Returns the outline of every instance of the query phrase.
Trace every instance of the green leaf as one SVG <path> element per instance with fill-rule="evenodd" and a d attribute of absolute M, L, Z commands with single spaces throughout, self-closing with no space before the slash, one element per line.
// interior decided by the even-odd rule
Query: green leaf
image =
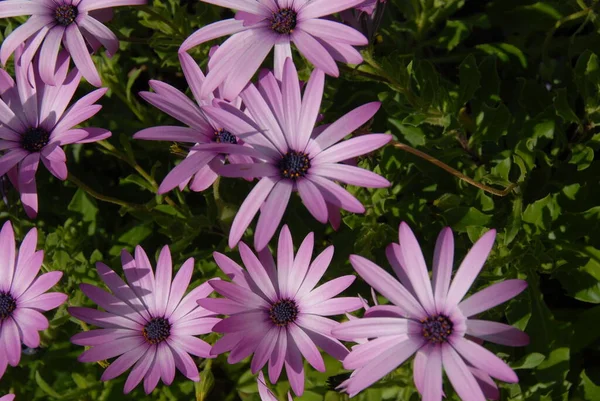
<path fill-rule="evenodd" d="M 594 160 L 594 151 L 591 147 L 581 144 L 577 144 L 573 147 L 571 157 L 569 163 L 577 166 L 577 170 L 580 171 L 587 169 L 591 165 Z"/>
<path fill-rule="evenodd" d="M 600 330 L 590 330 L 590 322 L 600 322 L 600 305 L 598 305 L 581 313 L 578 317 L 573 327 L 572 347 L 574 352 L 579 352 L 595 341 L 600 337 Z"/>
<path fill-rule="evenodd" d="M 155 189 L 150 183 L 140 176 L 136 174 L 131 174 L 126 177 L 120 179 L 120 183 L 123 184 L 131 183 L 136 185 L 140 187 L 153 193 L 157 192 L 156 191 Z"/>
<path fill-rule="evenodd" d="M 133 247 L 139 244 L 153 232 L 152 228 L 148 225 L 137 225 L 129 230 L 118 238 L 118 241 L 121 243 L 127 244 Z"/>
<path fill-rule="evenodd" d="M 532 203 L 527 206 L 523 214 L 523 221 L 534 225 L 541 230 L 546 230 L 550 229 L 551 223 L 557 219 L 561 210 L 555 196 L 551 195 L 547 195 L 547 196 Z"/>
<path fill-rule="evenodd" d="M 470 142 L 479 143 L 486 141 L 496 142 L 503 136 L 507 134 L 512 115 L 506 106 L 502 104 L 495 108 L 493 108 L 483 104 L 476 118 L 476 122 L 477 130 L 473 135 Z"/>
<path fill-rule="evenodd" d="M 457 110 L 473 98 L 480 85 L 481 75 L 478 68 L 475 57 L 471 54 L 459 65 L 459 75 L 460 83 L 457 104 Z"/>
<path fill-rule="evenodd" d="M 82 215 L 82 221 L 90 223 L 88 227 L 88 235 L 93 235 L 95 231 L 96 227 L 96 218 L 99 210 L 96 203 L 96 200 L 90 197 L 86 192 L 81 189 L 78 189 L 67 207 L 68 210 L 76 212 Z"/>
<path fill-rule="evenodd" d="M 554 99 L 554 105 L 557 115 L 562 118 L 566 122 L 570 123 L 574 123 L 581 124 L 580 120 L 576 114 L 571 107 L 569 103 L 567 91 L 564 87 L 556 90 L 556 95 Z"/>
<path fill-rule="evenodd" d="M 534 353 L 529 354 L 524 357 L 516 363 L 511 364 L 511 368 L 515 370 L 520 369 L 532 369 L 540 365 L 546 358 L 544 354 L 534 352 Z"/>
<path fill-rule="evenodd" d="M 450 209 L 444 214 L 450 226 L 455 230 L 461 232 L 467 231 L 467 228 L 471 226 L 480 226 L 487 227 L 491 220 L 491 216 L 483 213 L 474 207 L 457 207 L 459 208 Z"/>
<path fill-rule="evenodd" d="M 58 393 L 44 380 L 38 370 L 35 373 L 35 380 L 39 388 L 48 395 L 53 398 L 60 399 L 63 397 Z"/>
<path fill-rule="evenodd" d="M 467 24 L 462 21 L 458 20 L 447 20 L 444 28 L 438 37 L 438 46 L 444 48 L 448 50 L 452 50 L 468 37 L 470 30 Z"/>
<path fill-rule="evenodd" d="M 388 120 L 393 126 L 397 128 L 401 135 L 411 146 L 416 147 L 424 145 L 426 137 L 422 129 L 421 128 L 403 124 L 402 122 L 396 119 L 390 118 Z"/>

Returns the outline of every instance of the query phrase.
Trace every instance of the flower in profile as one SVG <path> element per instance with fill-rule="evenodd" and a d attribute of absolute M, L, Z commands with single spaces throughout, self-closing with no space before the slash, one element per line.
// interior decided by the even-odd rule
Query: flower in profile
<path fill-rule="evenodd" d="M 333 298 L 350 286 L 356 277 L 349 275 L 337 278 L 315 288 L 327 269 L 333 256 L 333 246 L 329 246 L 311 262 L 315 237 L 310 233 L 304 240 L 294 258 L 292 238 L 288 227 L 284 226 L 280 232 L 277 255 L 277 266 L 268 248 L 260 253 L 258 259 L 245 243 L 240 243 L 239 251 L 246 270 L 224 255 L 217 252 L 213 254 L 216 262 L 223 272 L 233 279 L 233 283 L 225 281 L 209 281 L 213 288 L 226 299 L 208 298 L 197 301 L 202 307 L 217 313 L 231 316 L 214 325 L 213 331 L 226 334 L 213 345 L 211 354 L 216 355 L 229 351 L 228 362 L 234 364 L 253 354 L 251 369 L 255 374 L 268 363 L 269 380 L 273 383 L 277 381 L 284 365 L 292 389 L 297 396 L 304 392 L 304 379 L 303 356 L 317 371 L 325 371 L 325 365 L 317 346 L 332 356 L 341 360 L 348 354 L 347 349 L 330 335 L 330 331 L 340 323 L 324 317 L 341 314 L 358 309 L 363 305 L 359 298 L 351 297 Z"/>
<path fill-rule="evenodd" d="M 177 186 L 182 190 L 189 184 L 189 188 L 194 191 L 203 191 L 212 185 L 218 176 L 216 171 L 225 161 L 224 153 L 229 153 L 228 160 L 233 163 L 251 163 L 253 160 L 243 154 L 255 154 L 251 148 L 242 146 L 238 138 L 222 127 L 217 125 L 203 114 L 199 106 L 211 104 L 218 92 L 209 94 L 203 99 L 200 94 L 205 78 L 200 68 L 190 55 L 182 52 L 179 56 L 184 74 L 194 96 L 196 104 L 179 90 L 165 83 L 158 81 L 150 80 L 150 85 L 155 92 L 141 92 L 140 96 L 151 104 L 178 120 L 188 125 L 188 127 L 172 126 L 161 126 L 144 129 L 134 135 L 135 139 L 187 142 L 193 144 L 185 160 L 175 167 L 165 178 L 157 191 L 161 194 L 168 192 Z M 239 108 L 242 100 L 236 99 L 234 106 Z"/>
<path fill-rule="evenodd" d="M 193 258 L 186 260 L 172 281 L 172 259 L 167 245 L 160 252 L 155 275 L 145 251 L 138 245 L 135 250 L 135 258 L 125 250 L 120 254 L 127 284 L 115 272 L 102 263 L 96 265 L 99 275 L 113 294 L 91 285 L 81 283 L 81 290 L 105 311 L 82 307 L 68 308 L 71 315 L 86 322 L 103 328 L 75 334 L 71 340 L 74 344 L 92 347 L 78 356 L 80 362 L 94 362 L 106 359 L 116 358 L 104 372 L 100 380 L 111 380 L 133 367 L 125 383 L 124 392 L 129 394 L 144 378 L 144 390 L 148 394 L 155 388 L 160 378 L 166 386 L 172 383 L 177 369 L 190 380 L 199 381 L 199 371 L 189 354 L 209 359 L 210 345 L 195 336 L 210 333 L 213 326 L 220 320 L 212 313 L 199 306 L 196 301 L 212 293 L 212 287 L 206 282 L 183 296 L 191 280 L 194 263 Z"/>
<path fill-rule="evenodd" d="M 475 319 L 471 317 L 509 300 L 523 291 L 527 285 L 525 281 L 514 279 L 494 284 L 464 300 L 465 295 L 481 270 L 492 248 L 496 230 L 487 231 L 474 245 L 462 262 L 453 280 L 451 280 L 454 251 L 454 242 L 451 230 L 446 227 L 439 235 L 434 252 L 432 284 L 418 242 L 408 226 L 404 223 L 400 224 L 399 244 L 392 244 L 386 249 L 388 258 L 400 282 L 375 264 L 360 256 L 350 255 L 350 261 L 360 276 L 380 293 L 391 301 L 392 305 L 372 306 L 365 314 L 364 318 L 343 323 L 332 330 L 332 334 L 342 340 L 369 338 L 369 342 L 355 346 L 343 362 L 345 368 L 355 372 L 341 387 L 352 397 L 395 369 L 416 352 L 414 363 L 414 379 L 417 388 L 425 400 L 438 401 L 442 399 L 442 370 L 444 370 L 459 397 L 464 400 L 483 400 L 498 397 L 498 390 L 491 377 L 511 383 L 519 381 L 516 374 L 504 361 L 477 343 L 476 339 L 512 346 L 525 346 L 529 340 L 527 335 L 514 327 L 501 323 Z"/>
<path fill-rule="evenodd" d="M 58 271 L 49 272 L 36 277 L 42 265 L 44 255 L 43 251 L 36 251 L 37 239 L 37 231 L 34 227 L 26 234 L 17 254 L 14 232 L 10 221 L 6 221 L 0 232 L 0 342 L 1 346 L 0 355 L 0 379 L 4 374 L 9 363 L 13 367 L 19 364 L 23 343 L 26 347 L 37 348 L 40 344 L 40 337 L 38 331 L 46 330 L 49 326 L 49 322 L 41 312 L 48 311 L 57 307 L 67 301 L 67 295 L 56 292 L 46 292 L 58 282 L 62 276 L 62 272 Z"/>
<path fill-rule="evenodd" d="M 62 43 L 64 48 L 68 51 L 75 64 L 85 78 L 93 85 L 97 87 L 102 85 L 100 77 L 88 50 L 88 43 L 95 52 L 101 45 L 105 47 L 109 56 L 115 54 L 120 44 L 115 34 L 99 20 L 89 13 L 101 11 L 114 7 L 146 4 L 146 0 L 5 0 L 0 3 L 0 18 L 30 15 L 26 23 L 20 26 L 5 39 L 0 49 L 0 60 L 4 66 L 9 58 L 21 44 L 25 44 L 26 49 L 23 55 L 22 63 L 26 68 L 40 48 L 39 54 L 44 61 L 40 66 L 40 74 L 42 81 L 49 85 L 57 85 L 55 73 L 60 68 L 59 53 Z"/>
<path fill-rule="evenodd" d="M 229 238 L 229 247 L 235 247 L 256 214 L 261 210 L 254 241 L 255 248 L 260 251 L 266 246 L 278 227 L 293 191 L 298 191 L 303 202 L 312 215 L 320 222 L 327 223 L 331 205 L 356 213 L 363 213 L 365 209 L 358 200 L 334 181 L 338 181 L 357 186 L 376 188 L 390 186 L 389 182 L 381 176 L 361 168 L 340 162 L 371 152 L 383 146 L 393 138 L 388 134 L 367 134 L 338 143 L 346 136 L 368 121 L 376 112 L 381 104 L 377 102 L 369 103 L 350 112 L 326 128 L 315 137 L 311 136 L 319 110 L 324 87 L 324 73 L 317 68 L 311 75 L 302 98 L 297 72 L 292 60 L 287 58 L 281 88 L 272 73 L 264 74 L 260 81 L 260 90 L 249 84 L 240 95 L 251 117 L 222 102 L 216 107 L 206 106 L 202 108 L 207 115 L 230 132 L 242 138 L 261 154 L 253 164 L 228 164 L 219 169 L 219 175 L 233 177 L 257 177 L 261 178 L 241 206 L 233 222 Z"/>
<path fill-rule="evenodd" d="M 15 399 L 15 395 L 13 394 L 8 394 L 0 398 L 0 401 L 13 401 Z"/>
<path fill-rule="evenodd" d="M 352 46 L 368 44 L 368 40 L 359 32 L 338 22 L 322 18 L 357 5 L 365 0 L 324 0 L 302 1 L 276 0 L 203 0 L 204 2 L 231 8 L 238 10 L 234 18 L 216 22 L 200 29 L 185 40 L 179 51 L 184 52 L 202 43 L 227 35 L 232 35 L 217 51 L 209 62 L 210 71 L 207 75 L 203 90 L 207 94 L 224 82 L 223 97 L 228 100 L 234 99 L 250 80 L 274 46 L 274 67 L 276 78 L 281 79 L 285 59 L 292 56 L 291 47 L 292 41 L 303 56 L 318 68 L 332 76 L 339 76 L 339 71 L 335 60 L 352 64 L 359 64 L 363 61 L 361 54 Z"/>
<path fill-rule="evenodd" d="M 103 107 L 94 103 L 104 95 L 107 89 L 103 88 L 94 91 L 80 99 L 67 109 L 81 79 L 79 71 L 74 69 L 67 73 L 69 60 L 64 52 L 59 57 L 58 75 L 62 76 L 55 86 L 46 85 L 41 80 L 37 67 L 46 64 L 37 58 L 27 66 L 23 65 L 17 56 L 15 64 L 16 83 L 5 71 L 0 69 L 0 149 L 6 152 L 0 159 L 0 176 L 7 173 L 13 184 L 21 196 L 21 200 L 28 216 L 34 219 L 38 210 L 38 199 L 35 177 L 40 160 L 53 175 L 61 180 L 66 180 L 68 173 L 66 163 L 66 155 L 61 146 L 69 144 L 95 142 L 109 137 L 111 133 L 107 130 L 99 128 L 74 128 L 79 124 L 94 116 Z M 22 48 L 18 48 L 16 55 L 20 56 Z"/>
<path fill-rule="evenodd" d="M 367 0 L 353 9 L 343 10 L 340 14 L 341 19 L 347 24 L 353 28 L 361 32 L 371 41 L 375 35 L 382 21 L 387 1 L 385 0 Z"/>
<path fill-rule="evenodd" d="M 271 391 L 266 385 L 263 372 L 261 371 L 258 376 L 257 381 L 258 388 L 260 397 L 261 397 L 261 401 L 279 401 L 278 399 Z M 288 400 L 293 401 L 290 393 L 288 391 Z M 1 397 L 0 401 L 2 401 Z"/>

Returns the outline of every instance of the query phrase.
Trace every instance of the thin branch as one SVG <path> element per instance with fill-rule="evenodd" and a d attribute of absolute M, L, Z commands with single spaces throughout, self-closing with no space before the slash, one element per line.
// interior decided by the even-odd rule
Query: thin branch
<path fill-rule="evenodd" d="M 101 201 L 118 205 L 127 208 L 134 209 L 147 210 L 146 206 L 139 204 L 133 204 L 116 198 L 103 195 L 96 191 L 91 188 L 70 172 L 69 172 L 67 180 L 75 185 L 81 189 L 94 198 Z"/>
<path fill-rule="evenodd" d="M 503 190 L 493 188 L 478 182 L 439 160 L 427 154 L 402 143 L 394 142 L 393 146 L 417 156 L 439 167 L 458 178 L 486 192 L 502 197 L 507 195 L 518 185 L 512 183 Z"/>

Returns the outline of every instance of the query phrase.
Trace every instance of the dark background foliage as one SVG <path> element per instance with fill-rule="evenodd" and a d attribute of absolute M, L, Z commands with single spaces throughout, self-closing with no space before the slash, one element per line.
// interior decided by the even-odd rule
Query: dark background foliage
<path fill-rule="evenodd" d="M 479 182 L 500 190 L 510 188 L 504 198 L 483 191 L 426 161 L 391 145 L 358 163 L 385 175 L 394 185 L 386 190 L 349 189 L 367 206 L 366 215 L 345 214 L 338 233 L 314 221 L 295 196 L 285 216 L 297 245 L 309 231 L 315 231 L 318 251 L 333 242 L 337 252 L 326 278 L 354 272 L 347 261 L 349 253 L 361 254 L 388 268 L 383 249 L 397 238 L 398 222 L 407 220 L 421 242 L 427 261 L 431 261 L 436 236 L 443 226 L 452 226 L 456 236 L 456 265 L 480 235 L 491 227 L 498 230 L 496 246 L 473 290 L 506 278 L 524 278 L 529 284 L 528 290 L 516 299 L 485 314 L 486 318 L 507 322 L 525 330 L 531 337 L 531 345 L 518 349 L 488 345 L 491 350 L 507 358 L 520 377 L 520 384 L 502 385 L 502 400 L 600 400 L 600 243 L 598 237 L 600 206 L 600 165 L 595 159 L 600 147 L 600 68 L 599 1 L 591 0 L 388 0 L 385 17 L 372 46 L 363 50 L 365 62 L 357 68 L 343 67 L 340 79 L 328 79 L 323 107 L 326 124 L 358 105 L 379 99 L 384 105 L 368 128 L 373 132 L 391 132 L 401 142 L 433 156 Z M 172 247 L 176 269 L 189 256 L 196 258 L 195 285 L 219 274 L 210 254 L 216 250 L 238 257 L 225 241 L 233 216 L 252 185 L 242 180 L 220 179 L 215 187 L 202 193 L 172 191 L 166 196 L 155 195 L 157 185 L 181 157 L 177 144 L 131 140 L 134 133 L 144 127 L 176 123 L 144 102 L 136 93 L 148 89 L 148 79 L 162 80 L 183 90 L 187 89 L 177 58 L 178 46 L 196 28 L 232 15 L 230 11 L 191 0 L 155 0 L 151 6 L 119 8 L 109 25 L 122 40 L 119 53 L 111 60 L 101 53 L 94 58 L 110 91 L 101 102 L 105 108 L 88 124 L 112 129 L 113 137 L 100 144 L 70 146 L 67 152 L 71 179 L 63 184 L 43 169 L 39 169 L 40 215 L 34 222 L 27 219 L 14 191 L 8 190 L 8 207 L 0 203 L 0 220 L 11 219 L 19 238 L 36 225 L 46 255 L 43 269 L 66 272 L 57 289 L 70 294 L 69 305 L 91 305 L 77 287 L 81 282 L 100 284 L 93 264 L 100 259 L 120 272 L 119 250 L 141 244 L 153 256 L 166 243 Z M 204 381 L 195 385 L 178 375 L 172 387 L 161 386 L 149 397 L 138 388 L 129 397 L 121 394 L 126 375 L 104 384 L 99 380 L 106 363 L 80 364 L 76 359 L 83 348 L 69 344 L 69 337 L 88 326 L 69 317 L 64 306 L 48 314 L 52 327 L 44 333 L 41 349 L 27 350 L 19 367 L 8 369 L 0 384 L 0 393 L 15 392 L 20 400 L 259 400 L 248 362 L 230 367 L 222 356 L 209 362 L 198 359 Z M 355 398 L 362 401 L 419 399 L 412 383 L 410 363 Z M 327 378 L 343 372 L 340 363 L 326 357 L 327 373 L 308 371 L 305 401 L 338 401 L 346 398 L 327 387 Z M 23 20 L 0 20 L 0 37 L 4 37 Z M 369 296 L 369 288 L 358 280 L 347 293 Z M 194 49 L 192 55 L 205 67 L 208 45 Z M 308 63 L 295 57 L 303 79 L 311 72 Z M 283 378 L 275 389 L 282 397 L 289 387 Z M 93 88 L 83 83 L 77 93 L 81 97 Z M 457 399 L 449 385 L 445 395 Z"/>

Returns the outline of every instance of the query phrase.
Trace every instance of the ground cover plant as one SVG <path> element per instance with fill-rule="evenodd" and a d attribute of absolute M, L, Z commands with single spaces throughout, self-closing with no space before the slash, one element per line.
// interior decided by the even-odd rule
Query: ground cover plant
<path fill-rule="evenodd" d="M 600 302 L 599 183 L 600 60 L 600 1 L 589 0 L 0 0 L 0 399 L 32 400 L 361 400 L 600 400 Z"/>

